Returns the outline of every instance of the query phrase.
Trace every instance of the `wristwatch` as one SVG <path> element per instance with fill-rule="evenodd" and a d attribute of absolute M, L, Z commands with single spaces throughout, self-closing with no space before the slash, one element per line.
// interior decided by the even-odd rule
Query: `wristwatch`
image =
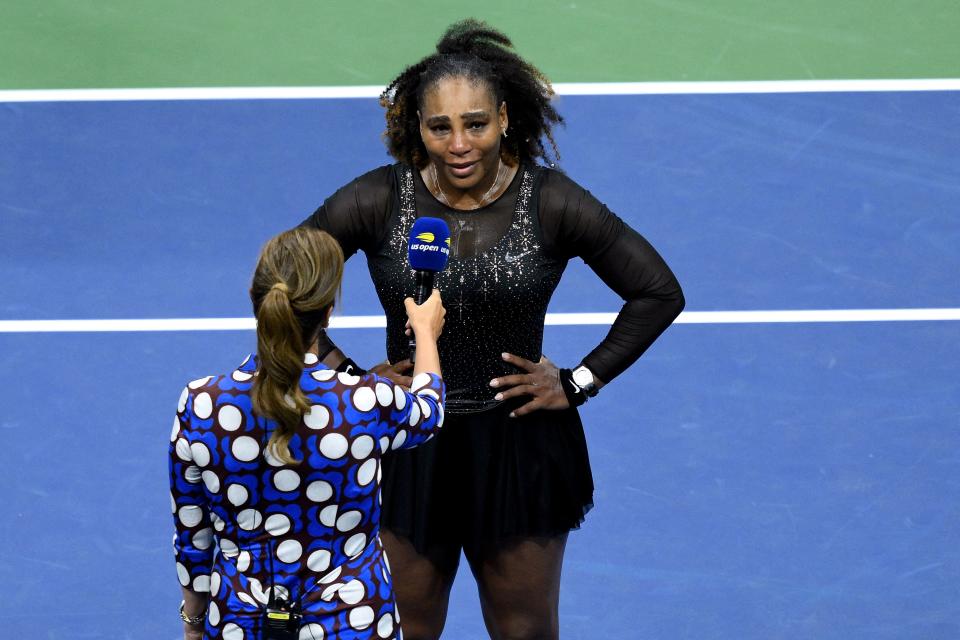
<path fill-rule="evenodd" d="M 593 397 L 597 395 L 598 391 L 593 374 L 586 366 L 581 365 L 572 371 L 572 379 L 574 383 L 586 397 Z"/>

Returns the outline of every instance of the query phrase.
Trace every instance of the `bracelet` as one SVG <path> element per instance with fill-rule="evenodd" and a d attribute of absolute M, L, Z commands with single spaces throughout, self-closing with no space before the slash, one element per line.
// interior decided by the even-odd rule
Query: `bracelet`
<path fill-rule="evenodd" d="M 204 624 L 206 619 L 206 613 L 204 612 L 195 616 L 189 616 L 184 612 L 185 600 L 182 600 L 179 607 L 179 613 L 183 622 L 189 625 L 196 626 Z"/>
<path fill-rule="evenodd" d="M 584 404 L 588 398 L 579 387 L 574 383 L 572 375 L 572 369 L 559 369 L 559 377 L 564 393 L 571 408 L 578 407 Z"/>

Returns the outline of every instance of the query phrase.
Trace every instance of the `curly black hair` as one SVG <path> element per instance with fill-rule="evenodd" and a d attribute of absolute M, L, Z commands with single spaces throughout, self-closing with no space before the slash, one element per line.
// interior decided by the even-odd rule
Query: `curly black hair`
<path fill-rule="evenodd" d="M 541 160 L 550 165 L 560 158 L 552 133 L 552 126 L 565 122 L 551 103 L 554 91 L 550 82 L 539 70 L 512 51 L 512 41 L 505 35 L 477 19 L 466 19 L 450 26 L 437 44 L 436 52 L 403 70 L 387 87 L 380 97 L 380 103 L 386 110 L 386 129 L 384 136 L 390 154 L 398 160 L 420 168 L 427 166 L 428 156 L 420 135 L 418 112 L 426 92 L 443 79 L 454 77 L 485 83 L 494 95 L 496 105 L 507 102 L 509 114 L 509 136 L 501 139 L 501 152 L 507 157 L 525 162 Z M 554 157 L 548 156 L 543 144 L 543 137 L 549 141 Z"/>

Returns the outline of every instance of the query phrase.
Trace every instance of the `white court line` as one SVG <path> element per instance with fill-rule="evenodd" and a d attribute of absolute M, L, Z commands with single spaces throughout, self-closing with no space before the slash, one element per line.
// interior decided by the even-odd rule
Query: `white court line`
<path fill-rule="evenodd" d="M 675 322 L 679 324 L 726 324 L 811 323 L 911 321 L 960 321 L 960 308 L 928 308 L 922 309 L 787 310 L 743 311 L 698 311 L 683 312 Z M 122 332 L 195 331 L 214 331 L 255 330 L 254 318 L 183 318 L 179 319 L 97 319 L 75 320 L 0 320 L 0 333 Z M 616 317 L 616 312 L 601 313 L 547 313 L 545 324 L 555 326 L 611 325 Z M 331 328 L 386 328 L 385 316 L 380 315 L 367 316 L 335 316 L 331 321 Z"/>
<path fill-rule="evenodd" d="M 559 95 L 661 95 L 686 94 L 737 94 L 879 92 L 960 91 L 960 77 L 943 79 L 805 80 L 674 82 L 562 83 L 552 85 Z M 195 100 L 316 99 L 377 98 L 384 89 L 382 85 L 362 86 L 285 87 L 205 87 L 193 88 L 75 89 L 9 90 L 0 91 L 0 102 L 53 102 Z"/>

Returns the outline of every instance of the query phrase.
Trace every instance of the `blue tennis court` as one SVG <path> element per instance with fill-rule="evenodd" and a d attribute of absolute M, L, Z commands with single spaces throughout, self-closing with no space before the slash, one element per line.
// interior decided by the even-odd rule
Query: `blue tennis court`
<path fill-rule="evenodd" d="M 960 322 L 956 321 L 678 324 L 583 411 L 597 488 L 596 505 L 581 531 L 571 534 L 561 594 L 561 625 L 565 638 L 816 639 L 957 638 L 960 634 Z M 960 308 L 960 92 L 940 91 L 729 95 L 563 96 L 559 107 L 570 124 L 559 136 L 563 168 L 651 241 L 676 271 L 688 299 L 687 311 Z M 304 219 L 334 188 L 389 159 L 378 141 L 383 117 L 374 99 L 40 102 L 0 104 L 0 320 L 249 317 L 247 290 L 257 250 L 267 237 Z M 7 404 L 1 423 L 9 450 L 3 490 L 0 635 L 12 638 L 174 638 L 179 634 L 164 453 L 179 391 L 187 381 L 237 365 L 254 346 L 253 331 L 52 332 L 0 331 L 0 383 Z M 583 264 L 571 264 L 551 307 L 552 312 L 615 312 L 621 304 Z M 604 336 L 604 326 L 548 326 L 544 352 L 556 362 L 575 363 Z M 465 572 L 456 584 L 445 638 L 486 638 L 472 582 Z M 361 254 L 349 262 L 341 316 L 372 316 L 380 312 Z M 336 338 L 361 365 L 383 359 L 382 329 L 339 329 Z M 122 623 L 136 611 L 139 629 Z"/>

